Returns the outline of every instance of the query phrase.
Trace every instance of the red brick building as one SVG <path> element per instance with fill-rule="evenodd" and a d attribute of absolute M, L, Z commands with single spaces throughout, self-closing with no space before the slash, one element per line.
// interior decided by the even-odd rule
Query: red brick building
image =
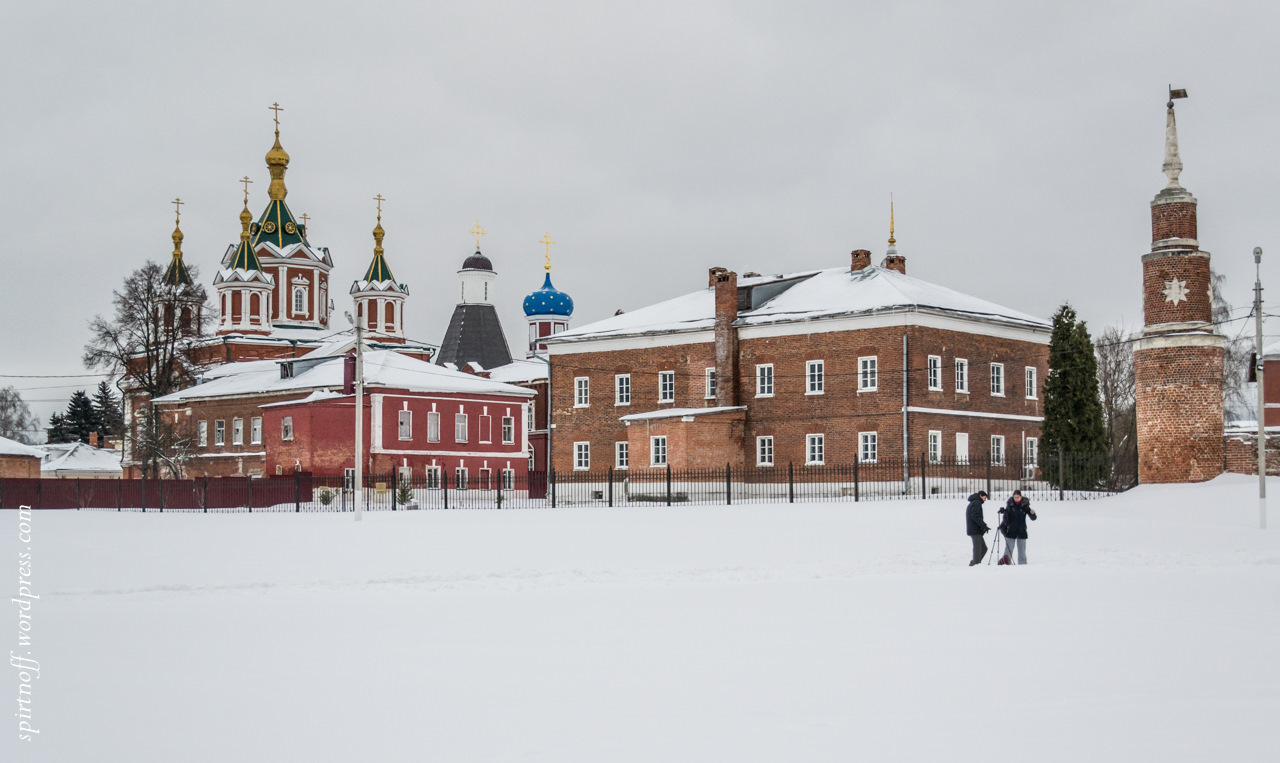
<path fill-rule="evenodd" d="M 0 437 L 0 478 L 39 478 L 41 474 L 41 460 L 43 456 L 43 452 L 33 447 L 4 437 Z"/>
<path fill-rule="evenodd" d="M 707 288 L 546 338 L 551 360 L 553 467 L 559 470 L 748 466 L 777 467 L 873 462 L 886 458 L 985 458 L 1035 461 L 1042 414 L 1041 386 L 1047 374 L 1049 322 L 906 275 L 906 258 L 897 253 L 893 236 L 882 266 L 872 266 L 870 251 L 856 250 L 848 267 L 769 276 L 711 268 Z"/>
<path fill-rule="evenodd" d="M 154 400 L 155 413 L 187 428 L 195 439 L 194 455 L 185 466 L 188 476 L 291 474 L 295 469 L 311 475 L 340 475 L 353 468 L 355 399 L 350 391 L 354 370 L 347 346 L 335 346 L 295 360 L 248 361 L 220 366 L 209 374 L 203 383 Z M 446 368 L 384 349 L 364 354 L 364 473 L 429 479 L 447 471 L 452 485 L 458 476 L 496 478 L 527 473 L 529 444 L 525 417 L 533 391 Z"/>

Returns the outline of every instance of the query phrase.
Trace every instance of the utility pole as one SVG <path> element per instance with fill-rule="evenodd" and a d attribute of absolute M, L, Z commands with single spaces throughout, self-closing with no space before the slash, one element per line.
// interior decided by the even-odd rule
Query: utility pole
<path fill-rule="evenodd" d="M 355 393 L 356 397 L 355 418 L 355 488 L 356 492 L 355 507 L 355 521 L 360 522 L 362 518 L 364 501 L 363 474 L 363 394 L 364 390 L 362 357 L 363 351 L 363 316 L 358 316 L 355 327 L 356 351 L 355 376 Z"/>
<path fill-rule="evenodd" d="M 1263 337 L 1262 287 L 1260 277 L 1260 266 L 1262 251 L 1261 247 L 1255 247 L 1253 251 L 1256 269 L 1254 311 L 1256 319 L 1256 351 L 1255 355 L 1257 394 L 1257 463 L 1259 482 L 1260 529 L 1266 529 L 1266 441 Z"/>

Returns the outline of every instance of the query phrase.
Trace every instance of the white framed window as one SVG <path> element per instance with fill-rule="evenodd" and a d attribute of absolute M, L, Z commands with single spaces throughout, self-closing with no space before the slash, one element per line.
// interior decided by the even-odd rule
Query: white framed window
<path fill-rule="evenodd" d="M 928 433 L 928 460 L 933 463 L 937 463 L 941 461 L 942 445 L 942 432 L 938 430 L 930 430 Z"/>
<path fill-rule="evenodd" d="M 232 425 L 232 445 L 242 445 L 244 432 L 243 420 L 239 418 L 234 418 Z"/>
<path fill-rule="evenodd" d="M 957 433 L 955 438 L 956 446 L 956 459 L 958 463 L 965 464 L 969 463 L 969 437 L 968 433 Z"/>
<path fill-rule="evenodd" d="M 878 356 L 859 357 L 859 366 L 858 391 L 874 391 L 878 389 Z"/>
<path fill-rule="evenodd" d="M 479 416 L 479 427 L 478 438 L 480 443 L 487 444 L 492 441 L 492 416 L 486 413 Z"/>
<path fill-rule="evenodd" d="M 262 417 L 251 417 L 250 434 L 250 440 L 251 444 L 262 444 Z"/>
<path fill-rule="evenodd" d="M 1005 437 L 1001 435 L 992 435 L 990 442 L 990 454 L 992 465 L 1005 465 Z"/>
<path fill-rule="evenodd" d="M 397 469 L 397 475 L 398 485 L 404 486 L 408 486 L 412 484 L 412 467 L 406 466 L 402 466 Z"/>
<path fill-rule="evenodd" d="M 515 421 L 513 416 L 503 416 L 501 423 L 501 432 L 503 444 L 514 444 L 514 435 Z"/>
<path fill-rule="evenodd" d="M 441 467 L 436 465 L 424 466 L 424 472 L 425 484 L 427 489 L 440 489 Z"/>
<path fill-rule="evenodd" d="M 208 443 L 208 421 L 200 421 L 198 424 L 198 446 L 202 447 L 206 447 Z"/>
<path fill-rule="evenodd" d="M 806 362 L 806 395 L 821 395 L 825 393 L 825 365 L 823 360 L 811 360 Z"/>
<path fill-rule="evenodd" d="M 941 356 L 929 355 L 927 362 L 927 375 L 928 389 L 932 391 L 939 391 L 943 389 L 941 378 L 942 360 Z"/>
<path fill-rule="evenodd" d="M 859 461 L 866 463 L 875 463 L 878 459 L 878 432 L 859 432 Z"/>
<path fill-rule="evenodd" d="M 460 466 L 455 468 L 455 476 L 454 485 L 457 490 L 467 490 L 469 486 L 468 470 L 464 467 Z"/>
<path fill-rule="evenodd" d="M 588 470 L 590 467 L 590 443 L 585 441 L 574 442 L 574 470 Z"/>
<path fill-rule="evenodd" d="M 355 471 L 354 467 L 344 468 L 343 483 L 343 490 L 352 491 L 355 489 Z"/>
<path fill-rule="evenodd" d="M 661 371 L 659 374 L 659 402 L 674 402 L 675 398 L 675 371 Z"/>
<path fill-rule="evenodd" d="M 506 491 L 510 491 L 515 489 L 515 471 L 510 468 L 504 468 L 501 473 L 502 489 Z"/>
<path fill-rule="evenodd" d="M 1004 396 L 1004 367 L 1002 363 L 990 363 L 990 388 L 992 396 Z"/>
<path fill-rule="evenodd" d="M 774 393 L 774 368 L 773 364 L 758 364 L 756 367 L 756 397 L 772 397 Z"/>
<path fill-rule="evenodd" d="M 407 441 L 412 440 L 412 412 L 408 410 L 400 410 L 398 413 L 398 439 L 402 441 Z"/>
<path fill-rule="evenodd" d="M 957 358 L 955 361 L 955 391 L 958 393 L 969 393 L 969 368 L 967 359 Z"/>
<path fill-rule="evenodd" d="M 1038 462 L 1038 438 L 1032 437 L 1028 437 L 1026 441 L 1024 457 L 1027 466 L 1034 467 Z"/>
<path fill-rule="evenodd" d="M 526 412 L 526 431 L 532 432 L 535 428 L 535 416 L 536 404 L 534 400 L 530 400 L 528 404 L 528 408 Z"/>
<path fill-rule="evenodd" d="M 281 437 L 282 441 L 293 441 L 293 426 L 292 417 L 287 416 L 281 418 Z"/>
<path fill-rule="evenodd" d="M 615 444 L 615 468 L 620 469 L 628 469 L 629 465 L 629 445 L 628 441 L 617 441 Z"/>
<path fill-rule="evenodd" d="M 825 463 L 825 434 L 806 434 L 806 465 L 821 465 Z"/>
<path fill-rule="evenodd" d="M 575 397 L 574 408 L 589 407 L 589 377 L 575 377 Z"/>
<path fill-rule="evenodd" d="M 305 287 L 299 286 L 295 286 L 292 291 L 293 299 L 292 311 L 295 315 L 300 314 L 305 314 L 306 310 L 306 291 Z"/>
<path fill-rule="evenodd" d="M 704 385 L 705 392 L 704 397 L 707 399 L 714 399 L 717 394 L 717 373 L 714 367 L 705 368 Z"/>
<path fill-rule="evenodd" d="M 757 436 L 757 458 L 756 465 L 763 467 L 770 467 L 774 465 L 774 438 L 771 436 Z"/>
<path fill-rule="evenodd" d="M 440 416 L 439 412 L 434 410 L 427 413 L 427 424 L 428 428 L 427 437 L 428 442 L 440 442 Z"/>
<path fill-rule="evenodd" d="M 667 441 L 667 436 L 650 436 L 651 466 L 664 466 L 668 464 Z"/>
<path fill-rule="evenodd" d="M 615 405 L 620 406 L 627 406 L 631 404 L 631 378 L 629 374 L 619 374 L 615 376 Z"/>
<path fill-rule="evenodd" d="M 1037 383 L 1037 369 L 1031 365 L 1025 368 L 1025 397 L 1028 399 L 1036 399 L 1038 394 Z"/>
<path fill-rule="evenodd" d="M 455 415 L 455 442 L 460 443 L 466 443 L 468 440 L 468 422 L 466 413 L 460 412 Z"/>

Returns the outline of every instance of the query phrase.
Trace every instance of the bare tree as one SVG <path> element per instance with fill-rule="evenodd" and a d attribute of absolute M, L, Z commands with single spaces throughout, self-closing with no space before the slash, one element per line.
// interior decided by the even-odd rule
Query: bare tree
<path fill-rule="evenodd" d="M 1227 337 L 1224 355 L 1223 402 L 1225 418 L 1229 421 L 1252 419 L 1255 415 L 1255 404 L 1247 388 L 1253 340 L 1251 336 L 1243 336 L 1248 333 L 1229 322 L 1233 308 L 1223 295 L 1226 277 L 1215 271 L 1211 271 L 1212 319 L 1218 330 Z"/>
<path fill-rule="evenodd" d="M 15 388 L 10 386 L 0 389 L 0 436 L 26 444 L 34 444 L 34 434 L 40 430 L 40 423 L 38 418 L 32 415 L 30 408 Z"/>
<path fill-rule="evenodd" d="M 86 367 L 124 376 L 123 385 L 154 398 L 194 384 L 194 366 L 188 354 L 195 341 L 207 335 L 210 317 L 205 289 L 196 281 L 197 269 L 189 268 L 192 283 L 172 285 L 164 284 L 165 269 L 149 260 L 145 265 L 128 276 L 121 289 L 113 293 L 114 315 L 109 319 L 99 315 L 90 322 L 91 339 L 85 348 L 83 360 Z"/>
<path fill-rule="evenodd" d="M 1130 483 L 1136 476 L 1137 457 L 1136 388 L 1133 359 L 1133 342 L 1139 337 L 1113 325 L 1103 330 L 1095 344 L 1098 361 L 1099 392 L 1103 407 L 1107 435 L 1112 462 L 1112 487 L 1119 487 L 1121 483 Z"/>
<path fill-rule="evenodd" d="M 141 465 L 146 478 L 166 476 L 173 479 L 184 479 L 186 466 L 196 453 L 196 434 L 190 420 L 175 413 L 169 418 L 152 407 L 141 407 L 138 412 L 134 437 L 134 457 Z"/>

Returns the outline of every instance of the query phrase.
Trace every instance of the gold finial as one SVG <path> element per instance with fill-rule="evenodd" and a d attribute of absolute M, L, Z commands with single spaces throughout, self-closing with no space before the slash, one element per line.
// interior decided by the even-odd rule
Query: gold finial
<path fill-rule="evenodd" d="M 305 212 L 300 215 L 300 218 L 303 222 L 303 231 L 304 235 L 306 234 L 308 222 L 310 218 Z"/>
<path fill-rule="evenodd" d="M 384 251 L 382 243 L 385 232 L 380 223 L 381 215 L 381 203 L 386 199 L 379 194 L 373 198 L 377 203 L 377 223 L 373 231 L 373 235 L 375 239 L 375 258 L 381 257 Z"/>
<path fill-rule="evenodd" d="M 480 240 L 486 233 L 477 220 L 475 224 L 468 232 L 475 238 L 476 242 L 477 251 L 479 251 L 480 245 Z"/>
<path fill-rule="evenodd" d="M 890 232 L 890 236 L 888 242 L 890 246 L 896 245 L 896 240 L 894 236 L 894 209 L 893 196 L 891 192 L 891 211 Z"/>
<path fill-rule="evenodd" d="M 238 181 L 244 185 L 244 206 L 239 216 L 242 225 L 241 240 L 246 242 L 250 237 L 250 225 L 252 221 L 252 214 L 249 212 L 247 204 L 249 194 L 247 186 L 253 182 L 247 175 Z"/>
<path fill-rule="evenodd" d="M 172 239 L 175 247 L 173 253 L 175 258 L 181 258 L 181 244 L 184 237 L 179 227 L 180 217 L 180 206 L 184 204 L 179 197 L 172 202 L 175 206 L 175 229 L 172 235 Z"/>
<path fill-rule="evenodd" d="M 266 161 L 271 177 L 271 181 L 268 192 L 270 200 L 277 201 L 283 201 L 288 193 L 284 183 L 284 177 L 289 161 L 289 156 L 282 147 L 279 138 L 279 112 L 284 109 L 274 102 L 269 108 L 275 112 L 273 119 L 275 124 L 275 142 L 266 155 Z"/>
<path fill-rule="evenodd" d="M 550 245 L 558 243 L 551 240 L 550 237 L 549 232 L 544 234 L 544 238 L 539 241 L 545 245 L 545 263 L 544 267 L 545 271 L 549 273 L 551 269 L 550 256 Z"/>

